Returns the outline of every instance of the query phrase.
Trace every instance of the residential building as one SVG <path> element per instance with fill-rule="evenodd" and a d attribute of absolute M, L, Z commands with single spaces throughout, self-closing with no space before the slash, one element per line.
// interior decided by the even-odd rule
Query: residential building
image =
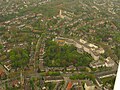
<path fill-rule="evenodd" d="M 50 82 L 60 82 L 64 80 L 65 79 L 61 76 L 46 76 L 45 78 L 44 76 L 45 83 Z"/>
<path fill-rule="evenodd" d="M 83 45 L 83 50 L 88 53 L 90 54 L 91 53 L 90 49 L 86 44 L 84 47 Z"/>
<path fill-rule="evenodd" d="M 73 45 L 79 50 L 77 51 L 81 53 L 81 49 L 82 50 L 86 52 L 92 56 L 94 60 L 99 60 L 100 56 L 100 54 L 103 54 L 105 52 L 103 48 L 99 48 L 99 47 L 93 44 L 89 43 L 86 43 L 88 42 L 82 39 L 79 40 L 79 41 L 67 38 L 60 37 L 56 37 L 55 40 L 58 41 L 56 42 L 61 44 L 59 45 L 64 45 L 65 43 L 69 45 Z"/>
<path fill-rule="evenodd" d="M 95 86 L 92 81 L 88 81 L 90 80 L 86 81 L 84 86 L 85 90 L 95 90 Z"/>
<path fill-rule="evenodd" d="M 83 53 L 84 52 L 83 49 L 79 48 L 77 48 L 77 52 L 79 53 Z"/>
<path fill-rule="evenodd" d="M 20 81 L 16 80 L 15 79 L 12 83 L 12 87 L 19 87 L 20 85 Z"/>
<path fill-rule="evenodd" d="M 105 62 L 103 61 L 98 60 L 100 61 L 95 61 L 91 62 L 89 66 L 93 68 L 105 67 Z"/>
<path fill-rule="evenodd" d="M 100 55 L 98 53 L 91 51 L 90 55 L 91 53 L 91 55 L 94 59 L 95 60 L 99 60 Z"/>
<path fill-rule="evenodd" d="M 88 42 L 82 39 L 80 39 L 80 41 L 82 44 L 86 44 Z"/>
<path fill-rule="evenodd" d="M 72 89 L 73 90 L 83 90 L 83 88 L 82 84 L 80 80 L 71 80 L 72 84 L 73 84 Z"/>
<path fill-rule="evenodd" d="M 50 71 L 64 71 L 64 67 L 48 67 L 46 68 Z"/>
<path fill-rule="evenodd" d="M 0 68 L 0 79 L 4 79 L 6 76 L 5 72 Z"/>
<path fill-rule="evenodd" d="M 113 67 L 115 63 L 110 57 L 107 57 L 105 60 L 107 61 L 105 63 L 106 67 Z"/>
<path fill-rule="evenodd" d="M 93 44 L 89 43 L 88 45 L 90 48 L 94 48 L 97 49 L 99 47 Z"/>
<path fill-rule="evenodd" d="M 72 65 L 68 67 L 65 69 L 68 71 L 76 70 L 76 67 Z"/>
<path fill-rule="evenodd" d="M 105 51 L 103 48 L 100 48 L 95 51 L 98 53 L 103 54 Z"/>
<path fill-rule="evenodd" d="M 73 86 L 72 82 L 69 82 L 67 86 L 66 90 L 71 90 L 72 86 Z"/>

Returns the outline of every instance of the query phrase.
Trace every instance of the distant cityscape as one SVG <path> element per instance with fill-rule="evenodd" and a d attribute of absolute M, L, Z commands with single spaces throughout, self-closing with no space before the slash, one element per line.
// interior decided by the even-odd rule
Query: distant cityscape
<path fill-rule="evenodd" d="M 0 90 L 113 90 L 116 78 L 120 57 L 120 5 L 119 0 L 0 0 Z"/>

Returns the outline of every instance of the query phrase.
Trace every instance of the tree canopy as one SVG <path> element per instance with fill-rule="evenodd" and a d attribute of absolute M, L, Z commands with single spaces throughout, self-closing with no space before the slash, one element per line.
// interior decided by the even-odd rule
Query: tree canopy
<path fill-rule="evenodd" d="M 67 45 L 65 44 L 64 46 L 60 46 L 55 42 L 48 40 L 46 43 L 45 53 L 44 57 L 45 61 L 45 65 L 50 66 L 56 66 L 60 67 L 58 66 L 63 66 L 65 67 L 70 65 L 79 66 L 88 66 L 89 64 L 92 60 L 92 58 L 89 54 L 85 53 L 81 53 L 81 54 L 77 52 L 77 48 L 71 45 Z"/>
<path fill-rule="evenodd" d="M 0 49 L 4 48 L 2 47 L 4 46 L 0 44 Z"/>
<path fill-rule="evenodd" d="M 9 59 L 11 60 L 12 64 L 12 65 L 14 68 L 21 67 L 25 66 L 29 61 L 29 54 L 27 50 L 26 49 L 16 48 L 12 50 L 11 50 L 9 54 Z"/>

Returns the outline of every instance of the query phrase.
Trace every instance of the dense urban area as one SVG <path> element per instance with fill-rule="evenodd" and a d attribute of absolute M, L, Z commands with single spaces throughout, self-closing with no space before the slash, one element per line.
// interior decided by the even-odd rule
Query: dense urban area
<path fill-rule="evenodd" d="M 119 61 L 120 59 L 120 0 L 0 0 L 0 90 L 113 90 Z"/>

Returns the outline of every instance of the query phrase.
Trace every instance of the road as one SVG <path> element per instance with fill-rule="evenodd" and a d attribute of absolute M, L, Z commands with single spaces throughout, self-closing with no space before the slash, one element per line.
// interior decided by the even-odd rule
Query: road
<path fill-rule="evenodd" d="M 35 72 L 36 70 L 36 62 L 38 58 L 37 54 L 39 51 L 41 42 L 41 38 L 40 36 L 37 42 L 34 55 L 33 59 L 32 59 L 34 63 L 33 62 Z"/>
<path fill-rule="evenodd" d="M 66 90 L 67 85 L 70 80 L 69 77 L 64 77 L 64 79 L 65 83 L 63 88 L 62 89 L 62 90 Z"/>

